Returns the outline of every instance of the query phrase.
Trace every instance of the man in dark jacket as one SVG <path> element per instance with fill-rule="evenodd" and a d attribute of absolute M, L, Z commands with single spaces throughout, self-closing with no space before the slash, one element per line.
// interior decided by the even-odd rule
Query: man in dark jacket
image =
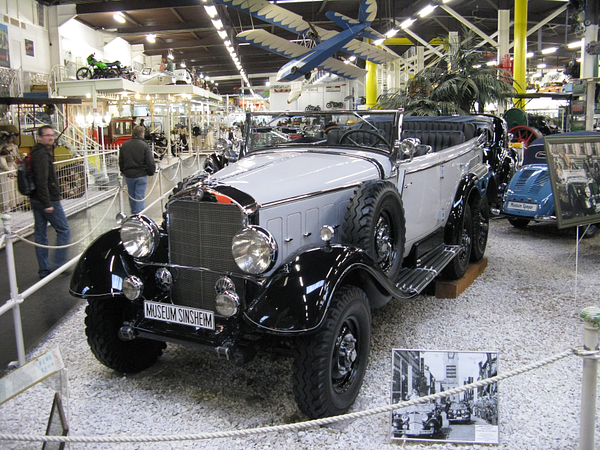
<path fill-rule="evenodd" d="M 70 238 L 70 231 L 67 219 L 60 201 L 61 193 L 53 162 L 54 129 L 47 124 L 38 129 L 38 143 L 31 149 L 31 166 L 34 176 L 36 189 L 30 197 L 30 201 L 34 217 L 34 238 L 36 243 L 48 246 L 47 228 L 49 222 L 57 233 L 56 246 L 66 248 L 57 248 L 54 253 L 52 266 L 49 262 L 49 253 L 48 248 L 36 247 L 35 251 L 39 267 L 39 277 L 43 278 L 59 267 L 66 263 L 68 251 L 66 247 Z"/>
<path fill-rule="evenodd" d="M 128 193 L 131 211 L 132 214 L 137 214 L 144 209 L 147 183 L 147 176 L 152 176 L 155 172 L 155 161 L 151 149 L 144 139 L 145 127 L 138 125 L 133 128 L 132 139 L 128 140 L 121 146 L 119 154 L 119 167 L 121 172 L 124 176 L 128 189 Z"/>

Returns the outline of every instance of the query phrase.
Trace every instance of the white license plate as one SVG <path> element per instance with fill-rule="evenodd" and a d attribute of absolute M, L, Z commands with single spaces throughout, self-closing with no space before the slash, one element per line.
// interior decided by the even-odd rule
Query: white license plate
<path fill-rule="evenodd" d="M 145 318 L 167 322 L 181 324 L 196 327 L 215 330 L 214 312 L 194 308 L 150 301 L 144 301 L 144 314 Z"/>
<path fill-rule="evenodd" d="M 508 208 L 514 209 L 522 211 L 533 212 L 537 212 L 537 210 L 538 204 L 526 203 L 509 201 L 507 205 Z"/>

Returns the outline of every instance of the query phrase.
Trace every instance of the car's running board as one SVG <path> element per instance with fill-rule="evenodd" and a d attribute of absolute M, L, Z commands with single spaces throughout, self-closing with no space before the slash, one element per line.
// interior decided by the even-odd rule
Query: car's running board
<path fill-rule="evenodd" d="M 414 296 L 419 294 L 452 260 L 457 255 L 460 250 L 460 246 L 456 245 L 442 245 L 426 254 L 423 259 L 418 260 L 415 268 L 405 268 L 401 270 L 399 277 L 396 283 L 397 288 L 407 295 Z"/>

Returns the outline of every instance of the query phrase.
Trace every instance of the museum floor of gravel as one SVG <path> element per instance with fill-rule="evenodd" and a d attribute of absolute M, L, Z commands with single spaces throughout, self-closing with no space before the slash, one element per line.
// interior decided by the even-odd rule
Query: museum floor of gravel
<path fill-rule="evenodd" d="M 600 237 L 583 239 L 579 245 L 576 283 L 576 237 L 574 232 L 547 225 L 536 225 L 523 229 L 514 228 L 503 220 L 493 220 L 487 249 L 488 267 L 457 299 L 441 299 L 423 295 L 409 301 L 394 301 L 373 313 L 372 347 L 366 378 L 352 412 L 383 406 L 390 403 L 392 348 L 463 351 L 498 351 L 500 374 L 583 344 L 583 328 L 579 313 L 585 307 L 600 304 L 600 284 L 597 279 L 600 257 Z M 59 346 L 66 364 L 69 383 L 70 436 L 120 435 L 133 436 L 187 434 L 236 430 L 306 421 L 298 411 L 292 394 L 290 359 L 261 356 L 241 368 L 191 348 L 170 344 L 155 366 L 139 374 L 126 376 L 114 372 L 98 363 L 88 348 L 84 327 L 84 305 L 78 308 L 29 355 L 28 359 Z M 582 360 L 575 355 L 528 373 L 499 382 L 500 449 L 574 449 L 578 446 Z M 118 443 L 70 444 L 70 449 L 321 449 L 392 449 L 402 447 L 418 449 L 494 448 L 489 445 L 391 441 L 390 436 L 390 413 L 385 413 L 342 422 L 324 427 L 211 440 L 155 443 Z M 0 433 L 44 435 L 53 394 L 47 384 L 42 383 L 0 406 Z M 41 442 L 0 441 L 0 449 L 40 449 Z M 596 442 L 600 445 L 600 428 L 596 426 Z"/>

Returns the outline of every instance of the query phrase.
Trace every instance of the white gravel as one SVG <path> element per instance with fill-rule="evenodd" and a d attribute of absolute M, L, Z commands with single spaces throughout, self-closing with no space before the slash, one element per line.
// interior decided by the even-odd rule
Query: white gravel
<path fill-rule="evenodd" d="M 352 411 L 358 411 L 385 405 L 390 401 L 392 348 L 440 350 L 498 351 L 500 374 L 582 344 L 583 329 L 579 314 L 584 307 L 599 304 L 598 270 L 600 259 L 600 237 L 583 240 L 580 244 L 577 291 L 575 281 L 575 236 L 548 226 L 535 226 L 525 230 L 514 229 L 506 221 L 493 221 L 486 253 L 489 261 L 486 271 L 458 299 L 437 299 L 432 296 L 421 296 L 409 302 L 394 301 L 373 314 L 372 352 L 365 382 Z M 184 434 L 234 430 L 298 422 L 306 419 L 298 411 L 292 395 L 290 360 L 260 357 L 240 368 L 191 348 L 169 345 L 164 355 L 155 366 L 141 374 L 122 376 L 99 364 L 88 349 L 84 329 L 83 306 L 65 320 L 28 358 L 59 346 L 67 367 L 70 390 L 70 434 L 91 436 L 104 434 L 145 435 Z M 582 363 L 580 357 L 572 356 L 559 362 L 499 383 L 499 403 L 500 449 L 576 449 L 578 440 Z M 427 442 L 422 443 L 390 441 L 390 414 L 381 414 L 320 428 L 205 441 L 140 444 L 71 444 L 72 449 L 311 449 L 329 448 L 336 449 L 487 449 L 491 446 Z M 46 382 L 0 406 L 0 433 L 43 434 L 53 394 Z M 41 442 L 19 443 L 0 440 L 0 449 L 41 448 Z M 600 444 L 600 429 L 596 426 L 596 443 Z"/>

